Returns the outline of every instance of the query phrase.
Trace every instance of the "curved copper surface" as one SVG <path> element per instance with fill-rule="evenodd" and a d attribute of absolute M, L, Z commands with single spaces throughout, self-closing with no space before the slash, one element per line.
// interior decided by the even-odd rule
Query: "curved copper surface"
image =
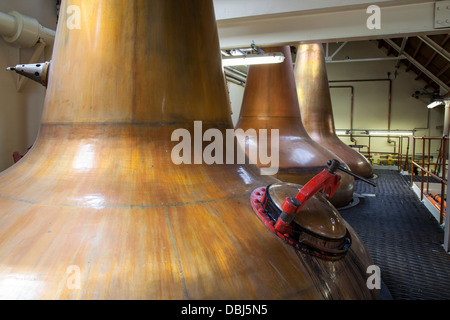
<path fill-rule="evenodd" d="M 254 65 L 250 66 L 239 119 L 236 125 L 236 129 L 242 129 L 246 131 L 250 129 L 267 129 L 270 134 L 270 129 L 279 129 L 280 140 L 279 145 L 279 170 L 275 177 L 283 181 L 304 185 L 314 176 L 327 167 L 327 161 L 333 159 L 343 162 L 338 156 L 311 139 L 303 126 L 300 114 L 292 64 L 292 58 L 289 45 L 284 47 L 262 48 L 266 52 L 282 52 L 285 56 L 286 60 L 282 64 L 262 65 Z M 336 193 L 330 200 L 333 205 L 340 207 L 347 205 L 353 199 L 354 178 L 347 174 L 339 173 L 342 177 L 341 184 Z M 260 166 L 264 166 L 256 159 L 252 160 Z"/>
<path fill-rule="evenodd" d="M 336 134 L 327 74 L 324 54 L 324 50 L 322 44 L 303 44 L 298 47 L 295 70 L 295 80 L 297 84 L 297 91 L 301 114 L 305 128 L 311 138 L 337 155 L 344 161 L 353 172 L 365 178 L 371 178 L 373 174 L 372 164 L 362 154 L 343 143 Z"/>
<path fill-rule="evenodd" d="M 170 140 L 175 128 L 192 129 L 193 120 L 204 120 L 204 128 L 233 129 L 221 65 L 219 46 L 212 1 L 172 0 L 141 0 L 75 1 L 66 0 L 62 5 L 42 125 L 37 142 L 24 158 L 0 175 L 0 298 L 5 299 L 368 299 L 378 298 L 378 292 L 367 289 L 367 266 L 373 264 L 363 244 L 352 231 L 354 242 L 346 257 L 334 263 L 301 254 L 269 232 L 252 211 L 248 196 L 257 187 L 279 182 L 274 178 L 258 176 L 256 165 L 175 165 L 170 158 L 171 150 L 177 143 Z M 81 7 L 81 28 L 72 30 L 66 27 L 67 7 L 73 4 Z"/>

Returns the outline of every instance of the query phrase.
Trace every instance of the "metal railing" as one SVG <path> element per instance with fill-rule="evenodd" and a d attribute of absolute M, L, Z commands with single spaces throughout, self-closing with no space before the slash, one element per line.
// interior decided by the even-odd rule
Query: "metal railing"
<path fill-rule="evenodd" d="M 423 202 L 424 195 L 425 177 L 426 174 L 426 194 L 429 194 L 430 178 L 431 176 L 441 184 L 441 198 L 445 199 L 445 189 L 447 185 L 446 172 L 448 169 L 447 158 L 449 138 L 447 136 L 439 137 L 428 137 L 424 136 L 422 137 L 413 137 L 413 148 L 411 166 L 411 187 L 413 187 L 414 181 L 414 168 L 417 168 L 421 170 L 420 198 Z M 435 162 L 432 162 L 431 151 L 431 143 L 434 141 L 440 141 L 440 154 L 443 156 L 438 156 Z M 422 146 L 421 159 L 416 162 L 416 142 L 420 140 L 422 141 Z M 442 224 L 445 216 L 444 199 L 440 206 L 440 224 Z M 440 175 L 436 174 L 439 170 Z M 434 173 L 433 170 L 432 165 L 434 168 Z"/>
<path fill-rule="evenodd" d="M 349 137 L 354 144 L 354 145 L 349 146 L 357 150 L 362 154 L 373 164 L 375 154 L 390 155 L 395 155 L 396 158 L 392 157 L 392 161 L 396 162 L 398 167 L 399 171 L 403 170 L 406 171 L 410 168 L 408 167 L 409 162 L 410 136 L 406 136 L 386 135 L 378 135 L 374 136 L 368 135 L 357 135 L 354 134 L 350 135 L 345 135 L 345 137 Z M 374 138 L 388 139 L 389 143 L 393 144 L 393 151 L 389 152 L 383 151 L 384 152 L 373 151 L 371 145 Z M 364 138 L 368 139 L 367 145 L 360 144 L 353 138 Z M 367 149 L 364 151 L 361 149 Z M 404 152 L 405 147 L 406 151 Z"/>

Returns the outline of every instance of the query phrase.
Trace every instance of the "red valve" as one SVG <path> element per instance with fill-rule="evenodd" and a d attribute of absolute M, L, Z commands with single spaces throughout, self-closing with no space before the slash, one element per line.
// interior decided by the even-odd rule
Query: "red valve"
<path fill-rule="evenodd" d="M 341 176 L 335 173 L 331 165 L 328 169 L 325 169 L 308 182 L 303 188 L 301 188 L 295 198 L 286 198 L 282 206 L 282 211 L 275 225 L 275 229 L 280 232 L 287 235 L 292 236 L 293 231 L 290 224 L 294 220 L 295 216 L 312 197 L 319 192 L 322 191 L 331 198 L 333 196 L 340 184 Z"/>
<path fill-rule="evenodd" d="M 297 249 L 315 256 L 322 258 L 336 260 L 342 258 L 351 246 L 351 239 L 348 233 L 343 237 L 339 239 L 328 239 L 322 236 L 318 236 L 302 227 L 302 225 L 294 221 L 296 214 L 301 214 L 302 209 L 308 201 L 321 191 L 330 197 L 334 195 L 340 184 L 341 176 L 335 172 L 339 170 L 355 176 L 357 176 L 341 166 L 339 161 L 331 159 L 328 163 L 328 167 L 314 177 L 299 190 L 294 184 L 286 184 L 285 190 L 298 190 L 296 197 L 286 197 L 280 206 L 278 203 L 277 197 L 273 198 L 270 190 L 275 190 L 279 188 L 283 188 L 283 183 L 258 188 L 253 191 L 250 198 L 251 205 L 255 213 L 266 226 L 271 231 L 279 237 Z M 333 246 L 329 247 L 322 245 L 323 241 L 333 242 Z M 373 184 L 371 181 L 366 182 Z"/>

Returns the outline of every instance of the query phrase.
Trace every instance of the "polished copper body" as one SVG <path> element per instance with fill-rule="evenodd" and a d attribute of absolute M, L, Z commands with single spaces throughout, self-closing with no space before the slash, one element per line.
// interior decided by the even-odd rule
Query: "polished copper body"
<path fill-rule="evenodd" d="M 371 178 L 373 174 L 372 166 L 368 160 L 362 154 L 346 145 L 336 134 L 332 106 L 325 61 L 324 50 L 322 44 L 303 44 L 298 47 L 295 69 L 295 78 L 301 114 L 305 128 L 311 138 L 340 157 L 354 173 L 365 178 Z"/>
<path fill-rule="evenodd" d="M 367 266 L 373 264 L 364 246 L 352 230 L 354 245 L 342 260 L 331 262 L 304 255 L 270 233 L 254 214 L 249 202 L 249 195 L 255 188 L 277 182 L 275 178 L 258 176 L 255 165 L 175 165 L 171 160 L 171 151 L 177 142 L 171 142 L 171 133 L 178 128 L 192 129 L 194 120 L 202 120 L 205 128 L 232 128 L 212 1 L 172 0 L 89 0 L 77 1 L 65 0 L 62 5 L 48 88 L 39 136 L 33 148 L 17 164 L 0 174 L 0 299 L 360 299 L 376 299 L 378 292 L 366 288 Z M 69 4 L 81 7 L 81 29 L 68 29 L 65 24 Z"/>
<path fill-rule="evenodd" d="M 280 64 L 250 66 L 239 119 L 236 125 L 236 129 L 253 130 L 267 129 L 269 133 L 271 129 L 278 129 L 280 137 L 279 146 L 279 171 L 275 176 L 282 181 L 304 185 L 313 177 L 325 168 L 329 160 L 336 159 L 343 162 L 339 157 L 310 138 L 303 126 L 300 114 L 292 64 L 292 58 L 289 45 L 284 47 L 262 48 L 266 52 L 282 52 L 285 56 L 285 61 Z M 341 207 L 350 203 L 353 197 L 354 178 L 347 174 L 340 173 L 342 180 L 337 192 L 330 200 L 335 207 Z M 260 159 L 254 159 L 255 164 Z"/>

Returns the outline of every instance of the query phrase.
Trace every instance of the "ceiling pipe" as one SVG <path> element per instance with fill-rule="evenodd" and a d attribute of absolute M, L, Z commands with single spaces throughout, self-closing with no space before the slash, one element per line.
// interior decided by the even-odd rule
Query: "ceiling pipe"
<path fill-rule="evenodd" d="M 43 26 L 34 18 L 23 15 L 16 11 L 13 11 L 7 14 L 0 12 L 0 34 L 6 42 L 24 48 L 34 47 L 37 43 L 42 42 L 46 43 L 48 45 L 53 45 L 56 32 Z"/>

